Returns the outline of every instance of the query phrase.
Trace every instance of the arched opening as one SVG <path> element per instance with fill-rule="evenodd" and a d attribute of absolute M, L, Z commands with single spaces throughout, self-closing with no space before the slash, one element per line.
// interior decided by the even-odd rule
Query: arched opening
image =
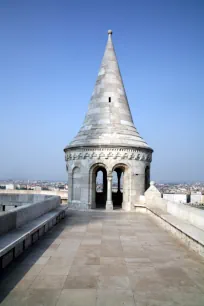
<path fill-rule="evenodd" d="M 99 167 L 96 171 L 96 189 L 95 191 L 96 195 L 95 199 L 96 203 L 96 208 L 103 208 L 105 209 L 107 197 L 107 173 L 105 168 L 101 167 Z"/>
<path fill-rule="evenodd" d="M 115 168 L 114 169 L 113 173 L 112 188 L 112 194 L 113 208 L 116 209 L 120 209 L 122 208 L 123 198 L 123 183 L 124 169 L 125 171 L 124 167 L 120 166 L 119 166 Z"/>
<path fill-rule="evenodd" d="M 149 188 L 150 184 L 150 170 L 149 166 L 146 166 L 145 171 L 145 191 Z"/>
<path fill-rule="evenodd" d="M 107 172 L 104 166 L 102 165 L 96 165 L 92 172 L 91 178 L 91 182 L 90 186 L 91 190 L 91 208 L 94 208 L 105 209 L 106 205 L 107 195 Z"/>

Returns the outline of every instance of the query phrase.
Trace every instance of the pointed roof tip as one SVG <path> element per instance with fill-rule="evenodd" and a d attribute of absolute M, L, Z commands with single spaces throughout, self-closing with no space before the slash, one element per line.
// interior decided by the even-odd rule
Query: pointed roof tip
<path fill-rule="evenodd" d="M 112 35 L 113 31 L 112 30 L 108 30 L 108 35 Z"/>

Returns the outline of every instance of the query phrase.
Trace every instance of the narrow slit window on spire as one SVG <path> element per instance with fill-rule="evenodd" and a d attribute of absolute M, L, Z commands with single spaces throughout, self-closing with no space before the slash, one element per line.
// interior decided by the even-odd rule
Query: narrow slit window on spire
<path fill-rule="evenodd" d="M 111 102 L 111 97 L 109 97 L 109 102 Z"/>

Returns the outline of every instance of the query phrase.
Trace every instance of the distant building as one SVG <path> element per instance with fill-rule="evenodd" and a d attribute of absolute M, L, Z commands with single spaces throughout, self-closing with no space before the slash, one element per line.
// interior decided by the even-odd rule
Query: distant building
<path fill-rule="evenodd" d="M 5 186 L 6 188 L 4 189 L 9 190 L 14 190 L 15 188 L 14 184 L 6 184 Z"/>
<path fill-rule="evenodd" d="M 43 190 L 42 189 L 42 187 L 40 186 L 35 186 L 34 190 L 39 191 Z"/>

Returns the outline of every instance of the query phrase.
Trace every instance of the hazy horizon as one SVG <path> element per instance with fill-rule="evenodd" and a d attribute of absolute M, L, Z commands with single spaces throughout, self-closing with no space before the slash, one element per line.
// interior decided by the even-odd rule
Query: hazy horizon
<path fill-rule="evenodd" d="M 107 39 L 107 29 L 113 29 L 113 40 L 130 107 L 135 125 L 140 134 L 154 150 L 151 168 L 151 179 L 157 182 L 204 182 L 204 143 L 203 139 L 204 125 L 203 121 L 204 115 L 204 2 L 199 0 L 164 1 L 156 0 L 135 1 L 131 0 L 117 2 L 117 6 L 113 0 L 98 2 L 92 0 L 64 1 L 46 1 L 33 0 L 27 1 L 2 0 L 0 4 L 0 17 L 1 61 L 0 80 L 2 87 L 0 92 L 1 112 L 0 128 L 1 132 L 0 169 L 0 180 L 19 177 L 39 180 L 56 178 L 57 181 L 67 181 L 65 158 L 63 149 L 73 138 L 81 127 L 95 83 Z"/>
<path fill-rule="evenodd" d="M 27 181 L 31 182 L 36 181 L 59 182 L 67 182 L 67 179 L 63 180 L 59 179 L 60 180 L 54 179 L 48 179 L 44 178 L 40 179 L 33 178 L 35 179 L 23 178 L 15 178 L 17 179 L 9 178 L 3 178 L 5 179 L 0 179 L 0 182 L 5 181 L 22 181 L 26 182 Z M 158 180 L 160 181 L 155 181 L 156 184 L 192 184 L 199 183 L 203 184 L 204 182 L 204 181 L 193 181 L 189 180 L 181 181 L 166 181 Z"/>

